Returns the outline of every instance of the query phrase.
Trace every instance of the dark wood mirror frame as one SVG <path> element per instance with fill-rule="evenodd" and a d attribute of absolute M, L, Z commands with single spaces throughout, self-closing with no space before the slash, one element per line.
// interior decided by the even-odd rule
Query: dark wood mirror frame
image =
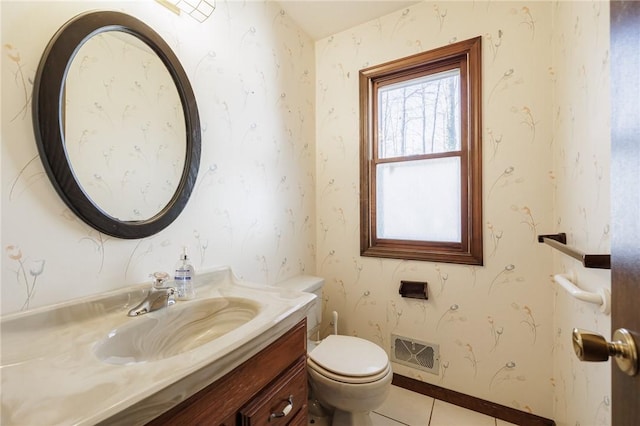
<path fill-rule="evenodd" d="M 32 100 L 34 129 L 38 150 L 46 172 L 58 194 L 72 211 L 86 223 L 99 231 L 112 236 L 125 239 L 143 238 L 157 233 L 172 223 L 183 210 L 193 190 L 199 169 L 201 146 L 201 129 L 195 97 L 187 76 L 178 59 L 165 41 L 151 28 L 139 20 L 124 13 L 109 11 L 93 11 L 76 16 L 62 26 L 51 39 L 44 52 L 36 73 Z M 185 122 L 186 154 L 182 176 L 174 195 L 165 207 L 153 217 L 140 221 L 121 221 L 105 213 L 89 199 L 75 178 L 65 151 L 61 105 L 67 70 L 77 51 L 86 40 L 105 31 L 121 31 L 137 37 L 146 43 L 162 60 L 175 83 L 183 108 Z"/>

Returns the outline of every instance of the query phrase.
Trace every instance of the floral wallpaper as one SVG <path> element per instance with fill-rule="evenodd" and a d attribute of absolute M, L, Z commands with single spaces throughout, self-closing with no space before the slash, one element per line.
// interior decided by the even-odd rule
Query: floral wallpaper
<path fill-rule="evenodd" d="M 554 219 L 556 230 L 566 232 L 568 243 L 587 253 L 610 253 L 610 168 L 609 7 L 608 2 L 559 2 L 554 4 L 553 59 L 552 77 L 555 100 L 553 104 L 554 160 L 550 175 L 554 182 Z M 599 306 L 574 300 L 561 290 L 554 290 L 554 302 L 553 352 L 554 356 L 554 411 L 557 425 L 611 425 L 611 362 L 599 363 L 581 363 L 575 356 L 570 341 L 572 329 L 576 327 L 596 332 L 608 338 L 611 334 L 611 317 L 600 312 Z M 595 292 L 602 287 L 610 289 L 611 275 L 609 270 L 584 269 L 579 262 L 561 254 L 554 254 L 553 273 L 573 272 L 579 285 L 584 289 Z"/>
<path fill-rule="evenodd" d="M 393 335 L 439 346 L 439 371 L 431 372 L 394 362 L 394 372 L 548 418 L 556 418 L 556 410 L 563 410 L 558 424 L 595 424 L 608 424 L 609 406 L 601 403 L 606 394 L 578 396 L 578 386 L 592 380 L 608 389 L 607 375 L 595 376 L 570 353 L 570 328 L 577 324 L 569 319 L 577 309 L 585 312 L 583 320 L 594 329 L 594 321 L 604 329 L 608 319 L 558 293 L 551 276 L 568 268 L 569 263 L 536 241 L 539 234 L 561 232 L 573 233 L 606 229 L 608 156 L 599 154 L 608 146 L 606 104 L 582 107 L 585 92 L 593 100 L 607 96 L 606 54 L 608 26 L 607 3 L 545 2 L 437 2 L 425 1 L 316 42 L 317 95 L 317 271 L 326 278 L 323 331 L 330 332 L 330 311 L 339 312 L 339 332 L 364 337 L 381 345 L 394 357 Z M 483 203 L 485 263 L 483 267 L 359 257 L 359 152 L 358 73 L 360 69 L 480 35 L 483 39 Z M 401 279 L 429 282 L 429 300 L 402 299 L 398 293 Z M 591 58 L 593 34 L 586 40 L 573 35 L 576 24 L 581 29 L 597 27 L 599 55 Z M 597 138 L 582 128 L 580 137 L 574 137 L 584 123 L 599 130 Z M 589 164 L 572 165 L 581 153 L 589 156 Z M 586 417 L 578 412 L 584 406 L 600 407 Z M 605 234 L 591 237 L 600 240 L 598 249 L 607 250 Z M 560 196 L 570 191 L 580 202 Z M 558 51 L 563 46 L 573 57 Z M 574 91 L 581 92 L 583 98 L 574 98 Z M 581 279 L 590 273 L 581 270 Z"/>
<path fill-rule="evenodd" d="M 315 272 L 314 73 L 314 42 L 294 24 L 275 2 L 219 2 L 213 15 L 202 24 L 187 16 L 177 16 L 153 1 L 82 1 L 42 2 L 4 1 L 0 4 L 2 24 L 2 282 L 1 305 L 3 314 L 59 302 L 150 280 L 149 274 L 155 271 L 172 271 L 183 245 L 187 247 L 196 271 L 227 264 L 240 276 L 257 282 L 272 283 L 297 274 Z M 54 191 L 38 157 L 31 121 L 31 99 L 33 80 L 42 52 L 53 34 L 69 19 L 82 12 L 101 9 L 125 12 L 143 21 L 161 35 L 177 55 L 190 80 L 198 104 L 202 129 L 202 150 L 201 165 L 193 195 L 180 217 L 161 233 L 141 240 L 120 240 L 97 232 L 75 217 Z M 142 74 L 129 72 L 141 84 L 116 88 L 109 77 L 101 80 L 93 95 L 122 100 L 129 89 L 158 101 L 161 94 L 145 77 L 146 56 L 112 47 L 112 55 L 127 55 L 129 65 L 134 60 Z M 140 111 L 125 110 L 137 124 L 140 134 L 132 153 L 149 159 L 158 153 L 149 146 L 166 127 L 172 107 L 156 120 L 140 117 Z M 173 179 L 173 164 L 168 164 L 164 169 L 166 180 Z M 96 142 L 91 131 L 87 132 L 87 143 Z M 94 64 L 90 54 L 85 66 Z M 93 113 L 104 113 L 94 105 Z"/>

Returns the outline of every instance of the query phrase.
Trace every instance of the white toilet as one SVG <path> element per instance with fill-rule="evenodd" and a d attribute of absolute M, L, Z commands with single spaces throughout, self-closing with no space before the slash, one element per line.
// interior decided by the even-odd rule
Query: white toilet
<path fill-rule="evenodd" d="M 367 340 L 356 337 L 332 334 L 319 342 L 316 341 L 321 323 L 323 278 L 307 276 L 298 276 L 280 283 L 277 286 L 313 293 L 318 296 L 315 306 L 307 316 L 308 335 L 307 358 L 307 368 L 312 397 L 317 399 L 324 407 L 333 412 L 332 426 L 366 426 L 372 424 L 369 415 L 370 411 L 380 406 L 388 395 L 392 379 L 392 371 L 388 356 L 382 348 Z"/>

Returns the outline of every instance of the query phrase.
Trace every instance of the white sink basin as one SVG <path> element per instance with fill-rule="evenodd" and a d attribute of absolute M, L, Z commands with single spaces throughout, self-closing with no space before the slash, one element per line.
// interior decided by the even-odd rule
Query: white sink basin
<path fill-rule="evenodd" d="M 145 424 L 177 401 L 181 401 L 214 382 L 277 339 L 281 334 L 304 318 L 314 302 L 314 295 L 241 280 L 227 266 L 200 272 L 195 280 L 197 296 L 194 300 L 177 302 L 171 306 L 136 317 L 130 317 L 126 314 L 148 295 L 149 284 L 140 284 L 29 311 L 0 317 L 0 331 L 3 337 L 0 352 L 1 401 L 0 422 L 1 426 L 42 425 Z"/>
<path fill-rule="evenodd" d="M 236 297 L 217 297 L 170 306 L 142 316 L 134 318 L 129 322 L 113 330 L 93 348 L 98 358 L 104 362 L 119 365 L 153 361 L 174 356 L 201 346 L 243 325 L 255 317 L 260 310 L 260 305 L 253 300 Z"/>

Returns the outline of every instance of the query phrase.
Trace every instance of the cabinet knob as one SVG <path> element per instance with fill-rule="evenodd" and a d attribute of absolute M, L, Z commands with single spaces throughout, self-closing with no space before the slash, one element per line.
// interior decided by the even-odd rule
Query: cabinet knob
<path fill-rule="evenodd" d="M 611 355 L 614 357 L 620 370 L 630 376 L 636 375 L 638 371 L 638 353 L 636 344 L 631 334 L 628 330 L 621 328 L 615 331 L 613 336 L 614 342 L 609 342 L 601 335 L 588 331 L 574 328 L 572 334 L 572 339 L 573 347 L 577 357 L 582 361 L 594 362 L 607 361 Z"/>
<path fill-rule="evenodd" d="M 287 402 L 287 404 L 283 409 L 281 412 L 273 413 L 271 413 L 269 420 L 270 422 L 272 419 L 285 417 L 292 411 L 293 407 L 293 395 L 289 395 Z"/>

